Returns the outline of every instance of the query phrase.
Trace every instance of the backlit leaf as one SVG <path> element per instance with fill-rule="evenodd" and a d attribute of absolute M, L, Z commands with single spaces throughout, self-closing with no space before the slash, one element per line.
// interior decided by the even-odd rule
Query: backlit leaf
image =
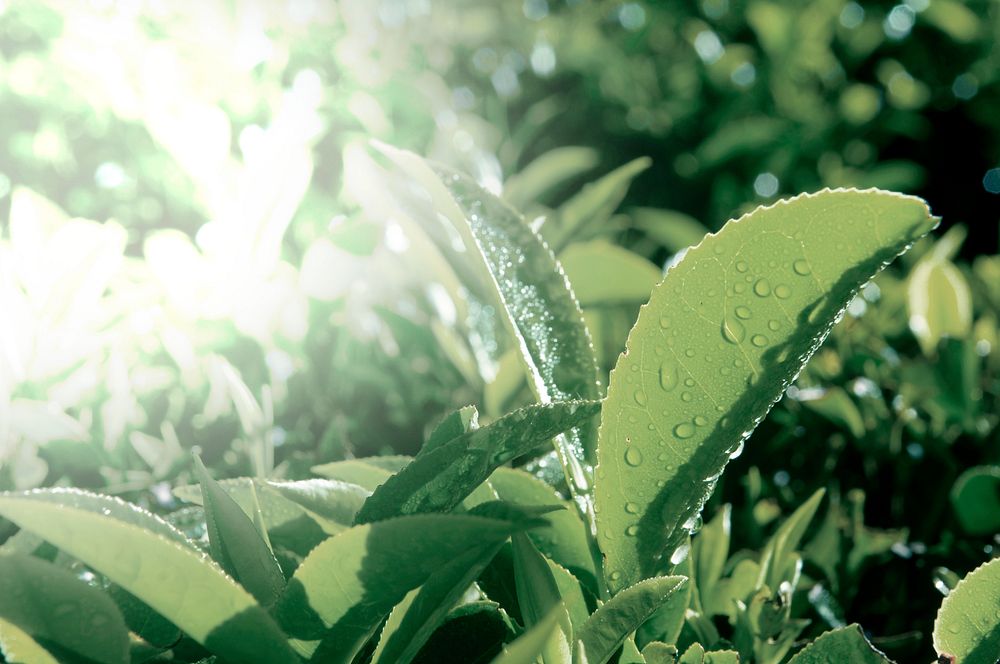
<path fill-rule="evenodd" d="M 1000 647 L 1000 618 L 997 611 L 1000 606 L 1000 559 L 993 559 L 969 573 L 944 599 L 934 622 L 933 637 L 934 647 L 939 654 L 953 657 L 959 664 L 995 664 Z"/>
<path fill-rule="evenodd" d="M 596 493 L 599 541 L 606 558 L 610 586 L 615 591 L 666 568 L 728 462 L 812 354 L 860 287 L 885 265 L 936 224 L 922 200 L 878 191 L 829 190 L 760 208 L 705 239 L 672 268 L 643 309 L 612 375 L 602 415 Z"/>

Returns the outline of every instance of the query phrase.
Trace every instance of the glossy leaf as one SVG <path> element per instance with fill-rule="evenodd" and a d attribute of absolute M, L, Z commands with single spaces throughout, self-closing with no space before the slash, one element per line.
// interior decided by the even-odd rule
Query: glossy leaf
<path fill-rule="evenodd" d="M 478 410 L 472 405 L 461 408 L 449 414 L 432 432 L 422 447 L 422 451 L 428 451 L 440 445 L 456 438 L 470 431 L 478 428 Z"/>
<path fill-rule="evenodd" d="M 563 402 L 524 408 L 493 422 L 489 425 L 467 433 L 426 453 L 418 454 L 411 463 L 376 489 L 357 514 L 357 523 L 367 523 L 399 515 L 451 510 L 488 478 L 497 467 L 546 443 L 555 435 L 584 424 L 600 410 L 598 402 Z"/>
<path fill-rule="evenodd" d="M 449 219 L 463 242 L 476 255 L 492 289 L 491 298 L 497 303 L 518 348 L 532 389 L 540 403 L 601 398 L 595 355 L 579 306 L 569 287 L 563 271 L 550 250 L 515 211 L 466 176 L 442 168 L 436 173 L 416 155 L 385 147 L 381 149 L 416 182 L 425 188 L 437 207 L 436 213 Z M 557 442 L 560 459 L 574 489 L 588 490 L 589 482 L 580 465 L 593 459 L 596 439 L 593 426 L 588 423 L 579 430 L 568 433 Z"/>
<path fill-rule="evenodd" d="M 671 576 L 651 578 L 625 589 L 601 606 L 591 616 L 577 637 L 582 644 L 588 664 L 603 664 L 611 658 L 626 638 L 667 602 L 671 601 L 688 582 L 685 577 Z"/>
<path fill-rule="evenodd" d="M 770 538 L 761 555 L 761 568 L 758 586 L 767 586 L 776 590 L 782 581 L 791 580 L 792 576 L 791 570 L 797 566 L 798 558 L 796 551 L 808 526 L 812 520 L 825 493 L 825 489 L 820 489 L 815 492 L 790 515 Z"/>
<path fill-rule="evenodd" d="M 523 209 L 532 204 L 538 203 L 542 195 L 560 185 L 596 167 L 599 162 L 599 154 L 591 147 L 565 146 L 553 149 L 539 156 L 504 183 L 503 198 L 516 208 Z"/>
<path fill-rule="evenodd" d="M 28 634 L 13 623 L 0 618 L 0 652 L 8 664 L 58 664 L 58 660 L 38 643 Z"/>
<path fill-rule="evenodd" d="M 1000 606 L 1000 559 L 993 559 L 969 573 L 944 599 L 934 622 L 933 635 L 934 647 L 939 654 L 949 656 L 961 664 L 995 664 L 1000 647 L 1000 618 L 997 611 Z"/>
<path fill-rule="evenodd" d="M 931 354 L 936 350 L 938 342 L 945 337 L 966 338 L 972 326 L 972 304 L 971 293 L 967 280 L 948 257 L 952 243 L 945 236 L 931 252 L 920 260 L 910 274 L 907 286 L 909 320 L 910 328 L 920 343 L 925 354 Z"/>
<path fill-rule="evenodd" d="M 230 574 L 265 607 L 271 605 L 282 592 L 285 580 L 280 567 L 267 540 L 266 530 L 259 531 L 254 522 L 223 488 L 211 477 L 199 457 L 194 455 L 195 474 L 200 483 L 212 556 L 226 572 Z M 256 502 L 256 494 L 251 484 L 254 513 L 259 516 L 260 509 Z"/>
<path fill-rule="evenodd" d="M 407 516 L 353 527 L 325 541 L 315 548 L 297 569 L 275 609 L 275 614 L 293 641 L 293 645 L 299 653 L 326 662 L 350 662 L 386 615 L 413 589 L 425 583 L 431 576 L 458 557 L 491 550 L 523 526 L 507 521 L 477 516 L 436 514 Z"/>
<path fill-rule="evenodd" d="M 614 591 L 666 568 L 731 457 L 810 357 L 862 284 L 937 223 L 921 200 L 878 191 L 829 190 L 761 208 L 728 225 L 689 251 L 670 271 L 641 312 L 612 376 L 602 415 L 596 494 L 600 545 L 607 559 L 610 586 Z"/>
<path fill-rule="evenodd" d="M 0 495 L 0 515 L 37 534 L 107 577 L 146 603 L 208 649 L 234 661 L 268 663 L 295 662 L 295 657 L 276 625 L 250 595 L 201 554 L 162 534 L 90 509 L 99 500 L 93 496 L 77 492 L 52 490 Z"/>
<path fill-rule="evenodd" d="M 0 617 L 24 631 L 32 638 L 56 645 L 80 656 L 102 664 L 122 664 L 128 661 L 128 632 L 119 609 L 107 594 L 77 578 L 74 574 L 46 561 L 26 555 L 6 554 L 0 556 Z"/>
<path fill-rule="evenodd" d="M 869 643 L 859 625 L 855 624 L 827 632 L 819 637 L 798 653 L 790 660 L 789 664 L 827 664 L 831 662 L 848 662 L 860 664 L 889 664 L 889 660 Z"/>

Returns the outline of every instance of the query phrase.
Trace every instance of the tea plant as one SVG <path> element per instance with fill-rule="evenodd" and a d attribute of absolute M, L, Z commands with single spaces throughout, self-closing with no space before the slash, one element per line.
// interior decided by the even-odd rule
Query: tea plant
<path fill-rule="evenodd" d="M 0 562 L 0 644 L 7 662 L 371 662 L 379 664 L 443 661 L 554 664 L 665 663 L 887 662 L 856 624 L 833 629 L 795 653 L 808 622 L 800 616 L 804 537 L 825 495 L 819 490 L 776 529 L 758 555 L 730 551 L 731 510 L 725 506 L 704 526 L 700 515 L 727 465 L 825 338 L 863 285 L 938 223 L 920 199 L 874 190 L 824 190 L 756 209 L 685 252 L 644 304 L 605 390 L 578 302 L 554 253 L 582 219 L 567 215 L 536 232 L 514 210 L 466 177 L 384 145 L 386 193 L 462 277 L 467 299 L 492 308 L 513 343 L 535 402 L 480 426 L 476 407 L 465 407 L 444 419 L 413 458 L 395 456 L 342 460 L 314 467 L 315 479 L 281 481 L 258 477 L 216 481 L 196 456 L 192 464 L 199 486 L 178 487 L 175 495 L 194 505 L 162 517 L 113 497 L 59 488 L 0 494 L 0 515 L 22 529 L 2 546 Z M 973 664 L 994 661 L 1000 642 L 1000 566 L 993 561 L 973 572 L 947 596 L 933 628 L 939 656 Z"/>

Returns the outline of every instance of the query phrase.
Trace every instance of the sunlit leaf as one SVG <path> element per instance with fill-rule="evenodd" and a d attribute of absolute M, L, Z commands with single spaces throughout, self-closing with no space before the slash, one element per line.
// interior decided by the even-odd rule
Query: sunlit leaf
<path fill-rule="evenodd" d="M 1000 647 L 1000 620 L 997 609 L 1000 604 L 1000 559 L 994 559 L 982 565 L 968 574 L 944 599 L 934 622 L 933 635 L 934 647 L 939 654 L 948 656 L 962 664 L 995 664 Z"/>
<path fill-rule="evenodd" d="M 492 664 L 536 664 L 551 640 L 558 638 L 560 621 L 562 617 L 561 607 L 554 607 L 547 616 L 509 645 L 505 646 L 503 653 L 494 659 Z"/>
<path fill-rule="evenodd" d="M 865 664 L 889 664 L 889 660 L 871 645 L 858 625 L 849 625 L 845 627 L 827 632 L 808 645 L 791 659 L 789 664 L 827 664 L 832 661 Z"/>
<path fill-rule="evenodd" d="M 6 662 L 10 664 L 58 664 L 58 660 L 54 657 L 39 644 L 27 633 L 11 622 L 0 618 L 0 649 Z"/>
<path fill-rule="evenodd" d="M 729 460 L 828 333 L 835 320 L 863 283 L 937 223 L 920 199 L 873 191 L 838 190 L 797 197 L 756 211 L 732 223 L 691 250 L 670 271 L 643 310 L 614 371 L 602 414 L 596 493 L 600 545 L 606 556 L 609 585 L 617 590 L 666 568 Z"/>
<path fill-rule="evenodd" d="M 21 494 L 0 494 L 0 515 L 37 534 L 112 580 L 167 618 L 208 649 L 235 661 L 268 663 L 296 661 L 279 629 L 253 598 L 201 554 L 168 535 L 164 524 L 159 533 L 118 518 L 107 508 L 108 514 L 88 509 L 95 500 L 89 496 L 67 491 L 38 491 Z"/>

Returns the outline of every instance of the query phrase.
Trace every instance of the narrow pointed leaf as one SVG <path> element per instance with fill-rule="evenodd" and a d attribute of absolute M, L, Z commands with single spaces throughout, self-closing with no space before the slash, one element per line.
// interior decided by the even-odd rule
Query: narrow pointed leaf
<path fill-rule="evenodd" d="M 58 660 L 33 639 L 30 635 L 11 622 L 0 618 L 0 652 L 8 664 L 58 664 Z"/>
<path fill-rule="evenodd" d="M 422 448 L 423 451 L 428 451 L 438 446 L 462 435 L 470 431 L 478 428 L 478 411 L 475 406 L 469 405 L 461 408 L 449 414 L 434 430 L 430 435 Z"/>
<path fill-rule="evenodd" d="M 933 634 L 934 647 L 939 654 L 953 657 L 955 662 L 963 664 L 995 664 L 1000 648 L 1000 619 L 998 609 L 1000 605 L 1000 559 L 993 559 L 969 573 L 949 594 L 943 601 L 934 623 Z"/>
<path fill-rule="evenodd" d="M 212 556 L 226 572 L 230 574 L 264 606 L 268 606 L 277 599 L 284 587 L 285 580 L 279 565 L 268 543 L 245 512 L 209 474 L 198 456 L 194 456 L 195 473 L 200 483 Z"/>
<path fill-rule="evenodd" d="M 758 587 L 766 586 L 777 589 L 782 581 L 789 580 L 789 569 L 794 567 L 798 558 L 796 551 L 809 524 L 812 520 L 825 493 L 825 489 L 819 489 L 793 512 L 781 525 L 767 543 L 761 556 L 761 570 Z"/>
<path fill-rule="evenodd" d="M 41 559 L 19 554 L 0 555 L 0 617 L 23 630 L 33 638 L 56 645 L 78 655 L 102 664 L 123 664 L 128 661 L 129 643 L 128 632 L 123 617 L 115 604 L 107 594 L 81 580 L 74 574 Z"/>
<path fill-rule="evenodd" d="M 668 559 L 679 546 L 728 461 L 811 356 L 860 287 L 890 261 L 937 224 L 922 200 L 878 191 L 831 190 L 800 196 L 750 213 L 688 251 L 653 292 L 650 302 L 642 309 L 612 376 L 602 415 L 596 493 L 600 545 L 606 557 L 612 592 L 666 568 Z"/>
<path fill-rule="evenodd" d="M 860 626 L 854 624 L 825 633 L 808 645 L 791 659 L 789 664 L 827 664 L 831 662 L 847 662 L 861 664 L 889 664 L 890 660 L 872 646 L 866 638 Z M 964 663 L 967 661 L 972 664 L 972 660 L 958 660 Z"/>
<path fill-rule="evenodd" d="M 299 653 L 326 662 L 350 662 L 386 615 L 413 589 L 423 584 L 434 574 L 457 558 L 478 552 L 484 555 L 523 526 L 507 521 L 468 515 L 436 514 L 407 516 L 353 527 L 327 540 L 315 548 L 297 569 L 275 609 L 279 622 L 294 640 L 293 645 Z"/>
<path fill-rule="evenodd" d="M 588 664 L 603 664 L 610 659 L 628 636 L 637 629 L 655 612 L 678 595 L 686 597 L 678 592 L 689 582 L 685 577 L 671 576 L 647 579 L 624 590 L 597 609 L 584 626 L 577 638 L 583 645 Z"/>
<path fill-rule="evenodd" d="M 382 150 L 406 173 L 427 190 L 436 207 L 436 216 L 442 214 L 451 222 L 462 241 L 478 262 L 492 289 L 491 297 L 497 304 L 520 352 L 531 385 L 540 403 L 601 398 L 597 362 L 580 309 L 561 267 L 547 246 L 511 207 L 480 187 L 469 177 L 439 167 L 437 172 L 415 155 L 384 146 Z M 593 459 L 596 438 L 593 426 L 589 423 L 559 439 L 557 446 L 563 467 L 572 479 L 570 487 L 587 489 L 588 481 L 580 465 Z"/>
<path fill-rule="evenodd" d="M 276 625 L 252 597 L 202 554 L 167 536 L 89 509 L 98 500 L 92 496 L 66 491 L 36 491 L 19 494 L 0 494 L 0 515 L 46 539 L 52 544 L 80 560 L 143 601 L 211 651 L 233 661 L 267 664 L 295 661 L 295 657 Z"/>
<path fill-rule="evenodd" d="M 497 420 L 489 425 L 467 433 L 414 458 L 413 462 L 379 486 L 357 514 L 357 523 L 367 523 L 403 514 L 450 511 L 503 464 L 544 444 L 557 434 L 587 423 L 600 409 L 599 402 L 563 402 L 524 408 Z"/>
<path fill-rule="evenodd" d="M 496 554 L 504 542 L 499 540 L 493 547 L 474 549 L 443 566 L 418 589 L 409 592 L 404 600 L 393 609 L 382 631 L 382 635 L 372 659 L 373 664 L 408 664 L 417 654 L 454 606 Z"/>
<path fill-rule="evenodd" d="M 530 628 L 542 621 L 550 611 L 560 608 L 561 614 L 558 635 L 550 641 L 542 653 L 543 664 L 560 664 L 570 658 L 572 638 L 572 626 L 556 580 L 547 560 L 539 553 L 525 533 L 515 533 L 512 538 L 512 544 L 514 575 L 518 604 L 526 627 Z"/>

